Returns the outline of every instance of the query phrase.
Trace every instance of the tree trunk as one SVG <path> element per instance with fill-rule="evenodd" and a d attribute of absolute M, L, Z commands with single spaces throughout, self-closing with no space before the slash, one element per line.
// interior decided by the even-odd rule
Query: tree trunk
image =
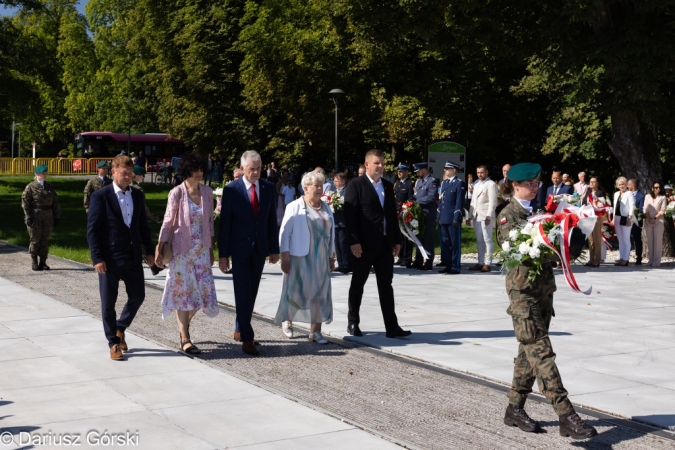
<path fill-rule="evenodd" d="M 637 113 L 630 110 L 625 109 L 614 112 L 611 117 L 612 131 L 612 137 L 609 146 L 620 165 L 624 176 L 629 179 L 633 178 L 638 181 L 640 191 L 648 195 L 650 188 L 654 182 L 661 182 L 662 167 L 657 146 L 653 134 L 646 125 L 641 122 Z M 675 256 L 675 228 L 672 223 L 666 225 L 664 232 L 663 245 L 663 256 Z"/>

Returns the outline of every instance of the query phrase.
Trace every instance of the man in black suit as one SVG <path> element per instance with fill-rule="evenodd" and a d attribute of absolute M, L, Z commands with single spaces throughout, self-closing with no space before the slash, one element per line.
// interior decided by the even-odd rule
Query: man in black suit
<path fill-rule="evenodd" d="M 360 319 L 359 313 L 364 287 L 372 266 L 375 271 L 380 302 L 386 329 L 386 336 L 392 338 L 407 336 L 412 332 L 400 329 L 395 312 L 394 294 L 392 286 L 394 256 L 399 253 L 402 236 L 398 224 L 395 198 L 392 183 L 382 178 L 384 167 L 384 154 L 378 150 L 369 150 L 366 155 L 364 176 L 354 178 L 346 187 L 344 210 L 351 251 L 353 256 L 353 272 L 348 299 L 349 308 L 348 317 L 348 334 L 355 336 L 363 336 L 359 327 Z"/>
<path fill-rule="evenodd" d="M 258 355 L 251 320 L 266 257 L 269 256 L 270 264 L 275 264 L 279 258 L 279 243 L 275 200 L 276 196 L 274 184 L 260 179 L 262 164 L 260 155 L 252 149 L 243 153 L 241 160 L 242 177 L 226 186 L 223 190 L 218 240 L 219 252 L 219 268 L 225 274 L 230 266 L 229 258 L 232 257 L 232 272 L 236 309 L 236 314 L 243 352 L 250 355 Z"/>
<path fill-rule="evenodd" d="M 344 216 L 344 209 L 338 209 L 336 208 L 334 212 L 335 232 L 335 247 L 339 266 L 336 270 L 344 274 L 352 272 L 350 260 L 351 253 L 350 252 L 348 236 Z M 340 172 L 334 174 L 333 183 L 336 189 L 338 196 L 344 200 L 346 185 L 346 177 L 344 173 Z"/>
<path fill-rule="evenodd" d="M 414 194 L 412 182 L 409 177 L 409 167 L 400 163 L 397 168 L 398 179 L 394 186 L 394 191 L 397 205 L 404 203 L 414 201 Z M 414 243 L 403 237 L 400 251 L 395 265 L 404 266 L 412 264 L 412 258 L 413 244 Z"/>
<path fill-rule="evenodd" d="M 123 352 L 128 351 L 124 333 L 130 325 L 143 302 L 145 297 L 145 289 L 142 262 L 144 254 L 150 267 L 154 262 L 154 249 L 146 214 L 143 192 L 130 187 L 133 175 L 133 164 L 131 159 L 123 154 L 114 158 L 112 165 L 113 183 L 96 191 L 91 197 L 88 216 L 87 237 L 93 264 L 99 278 L 102 314 L 104 331 L 109 344 L 111 360 L 124 360 Z M 124 280 L 128 299 L 118 320 L 115 308 L 120 280 Z"/>

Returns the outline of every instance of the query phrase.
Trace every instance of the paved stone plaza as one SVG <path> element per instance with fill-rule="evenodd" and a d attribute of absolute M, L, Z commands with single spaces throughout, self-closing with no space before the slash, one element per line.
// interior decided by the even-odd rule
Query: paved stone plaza
<path fill-rule="evenodd" d="M 573 402 L 675 430 L 675 294 L 675 279 L 672 265 L 653 268 L 643 266 L 617 267 L 604 263 L 598 270 L 576 265 L 574 271 L 582 290 L 593 284 L 593 293 L 588 296 L 573 292 L 565 283 L 561 270 L 556 270 L 557 291 L 554 302 L 556 316 L 551 323 L 551 337 L 563 380 Z M 505 311 L 508 305 L 503 276 L 497 270 L 487 274 L 468 272 L 466 268 L 460 275 L 449 276 L 396 267 L 394 284 L 399 322 L 404 328 L 413 330 L 413 336 L 403 339 L 385 338 L 374 275 L 370 277 L 365 289 L 361 326 L 365 336 L 358 339 L 347 335 L 347 296 L 351 275 L 333 274 L 334 322 L 324 328 L 329 335 L 361 342 L 416 359 L 510 384 L 517 347 L 510 318 Z M 268 317 L 275 317 L 281 289 L 282 275 L 279 266 L 267 265 L 256 305 L 256 312 Z M 218 299 L 226 303 L 234 304 L 231 276 L 217 272 Z M 147 279 L 161 283 L 164 276 L 153 277 L 147 270 Z"/>
<path fill-rule="evenodd" d="M 324 448 L 328 449 L 391 448 L 396 444 L 409 448 L 565 448 L 666 449 L 675 447 L 672 434 L 581 409 L 583 417 L 599 430 L 599 436 L 587 442 L 574 442 L 558 436 L 557 419 L 551 407 L 535 395 L 526 407 L 532 416 L 541 421 L 546 433 L 533 435 L 502 425 L 506 401 L 503 387 L 374 351 L 367 347 L 346 345 L 335 339 L 325 347 L 307 342 L 306 332 L 289 341 L 270 320 L 253 319 L 263 356 L 256 358 L 246 357 L 232 337 L 234 312 L 225 306 L 214 320 L 198 313 L 190 331 L 204 353 L 194 360 L 176 352 L 178 337 L 175 320 L 161 321 L 161 288 L 148 284 L 146 302 L 128 333 L 131 350 L 127 362 L 110 362 L 101 326 L 97 278 L 92 268 L 55 258 L 49 259 L 53 271 L 32 273 L 26 251 L 0 242 L 0 345 L 4 350 L 0 359 L 0 426 L 19 442 L 20 432 L 86 435 L 90 430 L 139 433 L 141 448 L 175 449 L 200 448 Z M 477 291 L 474 274 L 446 277 L 401 271 L 397 275 L 399 318 L 416 333 L 410 339 L 390 342 L 387 350 L 411 353 L 415 358 L 480 374 L 483 367 L 500 367 L 491 360 L 508 362 L 512 333 L 499 314 L 482 314 L 493 308 L 505 315 L 498 274 L 484 275 L 481 284 L 492 285 L 492 299 L 471 302 L 469 289 L 453 289 L 466 297 L 425 298 L 425 291 L 444 288 L 442 284 L 464 279 Z M 383 344 L 380 313 L 371 296 L 364 306 L 364 340 L 374 345 Z M 267 266 L 259 311 L 274 314 L 281 277 L 276 267 Z M 337 337 L 344 327 L 344 297 L 349 276 L 334 275 L 335 323 L 327 327 Z M 557 345 L 566 335 L 556 334 L 553 339 L 562 364 L 570 351 L 592 351 L 588 343 Z M 219 275 L 219 296 L 227 303 L 231 287 L 230 276 Z M 573 336 L 586 334 L 568 324 L 563 332 L 559 326 L 569 320 L 559 317 L 553 330 Z M 574 312 L 570 298 L 562 294 L 557 313 L 561 316 Z M 574 394 L 573 375 L 563 366 L 565 382 Z M 659 403 L 636 397 L 635 409 Z M 420 349 L 433 347 L 438 342 L 439 353 L 415 354 Z M 407 280 L 409 296 L 402 296 L 401 280 Z M 451 304 L 475 305 L 458 312 Z M 657 367 L 641 384 L 662 373 Z M 589 299 L 582 306 L 600 308 Z M 430 312 L 441 305 L 444 312 Z M 413 281 L 419 292 L 409 288 Z M 605 311 L 590 310 L 594 316 Z"/>

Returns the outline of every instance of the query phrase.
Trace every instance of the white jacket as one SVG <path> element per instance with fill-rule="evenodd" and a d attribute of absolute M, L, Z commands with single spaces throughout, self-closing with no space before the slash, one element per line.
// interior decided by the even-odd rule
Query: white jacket
<path fill-rule="evenodd" d="M 631 222 L 636 225 L 638 224 L 637 218 L 635 216 L 635 199 L 633 194 L 627 189 L 620 202 L 620 215 L 626 217 L 631 216 Z M 619 201 L 620 191 L 616 191 L 614 195 L 614 203 L 615 207 L 618 201 Z M 615 227 L 620 226 L 618 222 L 619 219 L 615 216 L 614 223 L 615 221 Z"/>
<path fill-rule="evenodd" d="M 289 251 L 292 256 L 306 256 L 309 252 L 310 239 L 309 228 L 307 221 L 306 205 L 302 197 L 295 200 L 287 205 L 285 211 L 279 234 L 280 244 L 280 252 L 284 252 Z M 328 212 L 331 222 L 331 237 L 330 246 L 331 256 L 335 251 L 335 227 L 333 215 L 330 208 L 326 208 Z"/>
<path fill-rule="evenodd" d="M 469 218 L 481 221 L 485 221 L 488 216 L 493 222 L 495 218 L 495 210 L 497 206 L 498 198 L 498 187 L 495 182 L 491 180 L 488 180 L 480 184 L 474 184 L 473 193 L 469 209 Z"/>

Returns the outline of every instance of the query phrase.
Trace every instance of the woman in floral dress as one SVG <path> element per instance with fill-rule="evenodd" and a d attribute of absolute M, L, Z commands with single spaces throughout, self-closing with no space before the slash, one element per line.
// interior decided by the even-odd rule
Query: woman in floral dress
<path fill-rule="evenodd" d="M 206 162 L 202 155 L 192 153 L 183 157 L 179 171 L 185 181 L 175 188 L 169 193 L 168 204 L 160 234 L 156 258 L 158 267 L 163 267 L 167 262 L 162 260 L 162 248 L 165 243 L 171 242 L 174 256 L 169 263 L 169 269 L 162 299 L 163 319 L 176 310 L 180 334 L 180 349 L 189 354 L 197 354 L 201 352 L 191 341 L 189 328 L 191 320 L 200 309 L 210 318 L 218 314 L 216 291 L 212 271 L 214 259 L 213 248 L 214 222 L 212 189 L 201 182 L 206 166 Z"/>

